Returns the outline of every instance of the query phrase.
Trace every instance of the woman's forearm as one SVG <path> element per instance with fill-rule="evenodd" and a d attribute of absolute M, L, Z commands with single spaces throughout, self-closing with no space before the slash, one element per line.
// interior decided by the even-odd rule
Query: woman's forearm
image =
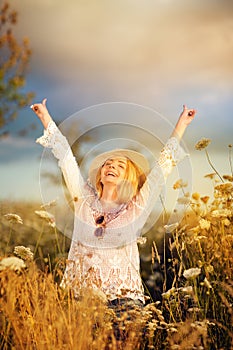
<path fill-rule="evenodd" d="M 187 125 L 181 121 L 179 120 L 176 125 L 171 135 L 171 137 L 176 137 L 178 140 L 182 140 L 180 139 L 182 138 L 185 131 L 187 127 Z"/>
<path fill-rule="evenodd" d="M 46 115 L 42 115 L 44 116 L 40 118 L 41 121 L 45 129 L 47 129 L 49 122 L 52 121 L 52 118 L 49 113 L 44 114 Z"/>

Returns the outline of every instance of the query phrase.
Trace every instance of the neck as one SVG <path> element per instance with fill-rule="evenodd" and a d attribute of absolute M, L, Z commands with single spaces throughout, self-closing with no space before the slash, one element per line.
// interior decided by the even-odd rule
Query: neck
<path fill-rule="evenodd" d="M 117 202 L 117 196 L 116 187 L 114 186 L 106 186 L 106 184 L 103 188 L 102 194 L 101 196 L 101 200 L 107 202 Z"/>

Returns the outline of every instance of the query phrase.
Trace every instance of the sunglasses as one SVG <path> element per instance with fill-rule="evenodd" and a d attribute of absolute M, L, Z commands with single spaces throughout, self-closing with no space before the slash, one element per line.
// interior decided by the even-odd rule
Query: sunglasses
<path fill-rule="evenodd" d="M 106 224 L 104 215 L 100 215 L 102 216 L 97 217 L 95 221 L 95 222 L 97 226 L 96 230 L 95 228 L 94 234 L 96 237 L 101 238 L 103 237 L 103 235 L 105 228 Z"/>

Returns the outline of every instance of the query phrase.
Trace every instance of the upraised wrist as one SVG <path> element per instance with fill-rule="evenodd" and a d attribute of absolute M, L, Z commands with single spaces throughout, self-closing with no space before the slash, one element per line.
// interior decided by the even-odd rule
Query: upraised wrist
<path fill-rule="evenodd" d="M 46 113 L 41 119 L 41 121 L 45 129 L 47 129 L 48 125 L 52 119 L 50 115 L 48 114 L 50 113 Z"/>

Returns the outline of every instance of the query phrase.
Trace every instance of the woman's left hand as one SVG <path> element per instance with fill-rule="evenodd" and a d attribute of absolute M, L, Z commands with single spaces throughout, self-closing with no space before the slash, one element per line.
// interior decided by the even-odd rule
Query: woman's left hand
<path fill-rule="evenodd" d="M 196 112 L 196 110 L 194 109 L 188 109 L 186 105 L 183 105 L 183 110 L 179 118 L 178 123 L 181 122 L 181 123 L 186 125 L 187 126 L 191 123 L 195 116 Z"/>
<path fill-rule="evenodd" d="M 183 110 L 180 116 L 171 136 L 178 137 L 176 138 L 181 139 L 187 127 L 192 121 L 194 118 L 196 114 L 196 110 L 194 109 L 189 109 L 185 106 L 187 105 L 183 105 Z"/>

